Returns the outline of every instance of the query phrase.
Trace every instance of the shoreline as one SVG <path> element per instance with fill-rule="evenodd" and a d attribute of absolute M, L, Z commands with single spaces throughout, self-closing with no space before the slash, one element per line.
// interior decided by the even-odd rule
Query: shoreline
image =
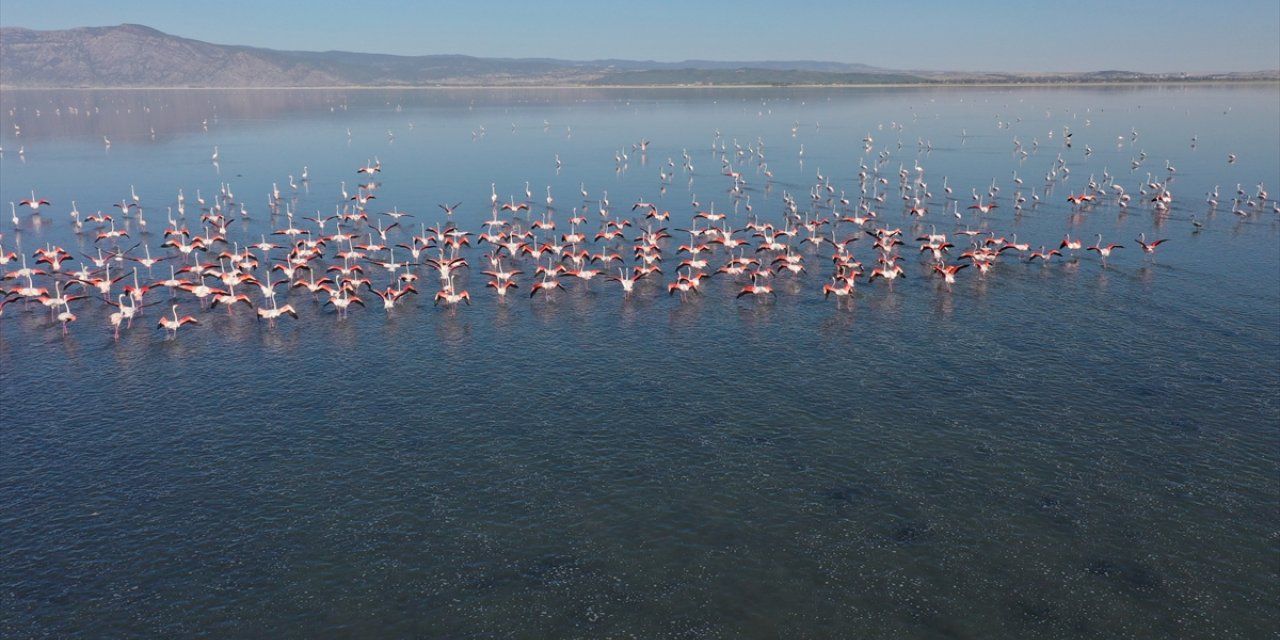
<path fill-rule="evenodd" d="M 1106 87 L 1198 86 L 1221 85 L 1280 85 L 1280 78 L 1256 79 L 1198 79 L 1133 81 L 1049 82 L 969 82 L 901 83 L 821 84 L 708 84 L 635 85 L 619 84 L 595 85 L 569 84 L 539 85 L 530 84 L 418 85 L 335 85 L 313 86 L 62 86 L 0 85 L 0 91 L 152 91 L 171 90 L 194 91 L 245 90 L 276 91 L 281 90 L 317 91 L 322 90 L 399 90 L 412 91 L 501 90 L 694 90 L 765 89 L 842 89 L 911 88 L 928 89 L 951 88 L 1051 88 Z"/>

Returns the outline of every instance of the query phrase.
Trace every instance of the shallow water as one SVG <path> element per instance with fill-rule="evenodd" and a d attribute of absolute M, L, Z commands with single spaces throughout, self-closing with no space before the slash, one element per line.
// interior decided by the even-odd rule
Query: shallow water
<path fill-rule="evenodd" d="M 199 227 L 195 192 L 212 202 L 225 182 L 250 214 L 230 223 L 231 238 L 252 243 L 287 221 L 266 206 L 274 182 L 297 217 L 332 213 L 374 157 L 384 167 L 369 211 L 407 211 L 406 229 L 448 221 L 436 204 L 462 202 L 453 222 L 479 233 L 492 193 L 521 202 L 529 181 L 536 221 L 550 185 L 560 232 L 588 189 L 586 232 L 595 234 L 606 189 L 609 217 L 632 217 L 631 203 L 648 200 L 673 213 L 662 282 L 642 282 L 630 298 L 600 280 L 530 301 L 533 263 L 505 303 L 482 285 L 482 247 L 466 249 L 471 306 L 433 307 L 434 273 L 420 266 L 422 292 L 387 314 L 376 304 L 339 319 L 300 289 L 287 294 L 301 316 L 268 328 L 245 309 L 204 311 L 185 293 L 178 304 L 201 319 L 172 340 L 153 328 L 165 299 L 113 341 L 106 304 L 83 300 L 67 336 L 38 304 L 10 303 L 0 321 L 0 610 L 4 637 L 338 636 L 785 637 L 1262 637 L 1277 625 L 1280 491 L 1280 226 L 1270 200 L 1232 213 L 1235 191 L 1280 190 L 1280 96 L 1271 85 L 1049 89 L 4 92 L 0 203 L 37 195 L 53 204 L 4 227 L 3 247 L 26 255 L 49 242 L 91 256 L 95 224 L 74 235 L 68 217 L 73 199 L 83 217 L 138 193 L 149 229 L 126 227 L 157 254 L 167 212 L 183 189 L 189 227 Z M 718 277 L 688 300 L 666 294 L 695 207 L 782 224 L 785 192 L 805 214 L 831 216 L 827 198 L 859 199 L 859 164 L 886 178 L 879 226 L 904 229 L 906 280 L 858 284 L 852 305 L 822 299 L 831 248 L 805 249 L 808 274 L 775 277 L 776 299 L 733 298 L 744 283 Z M 967 268 L 950 289 L 936 280 L 910 240 L 932 228 L 951 234 L 968 227 L 1055 248 L 1064 235 L 1124 244 L 1104 265 L 1092 251 L 1042 267 L 1007 254 L 985 278 Z M 933 194 L 923 219 L 905 214 L 897 174 L 919 166 Z M 1135 198 L 1126 211 L 1111 196 L 1080 210 L 1064 200 L 1107 174 Z M 1171 211 L 1157 214 L 1139 190 L 1170 175 Z M 965 208 L 995 182 L 999 207 L 986 216 Z M 748 182 L 740 195 L 721 171 L 725 161 Z M 869 267 L 875 256 L 866 237 L 850 246 Z M 1148 258 L 1133 239 L 1169 238 Z M 944 176 L 964 220 L 954 220 L 942 189 Z M 310 178 L 295 194 L 287 184 L 307 166 Z M 1045 184 L 1059 157 L 1071 172 Z M 820 173 L 833 187 L 809 198 Z M 1219 186 L 1217 209 L 1204 201 Z"/>

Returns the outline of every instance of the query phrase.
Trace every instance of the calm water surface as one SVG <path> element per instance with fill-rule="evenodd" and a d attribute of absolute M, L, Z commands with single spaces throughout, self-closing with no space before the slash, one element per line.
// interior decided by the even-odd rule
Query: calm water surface
<path fill-rule="evenodd" d="M 549 186 L 559 234 L 584 206 L 589 237 L 606 217 L 636 220 L 614 246 L 629 263 L 641 199 L 671 212 L 663 273 L 626 298 L 612 282 L 570 282 L 551 299 L 526 297 L 535 264 L 524 258 L 519 288 L 504 302 L 483 286 L 485 244 L 464 249 L 471 306 L 433 306 L 435 271 L 419 265 L 419 291 L 388 313 L 374 303 L 342 320 L 300 288 L 279 296 L 299 309 L 272 329 L 245 308 L 204 310 L 184 292 L 179 309 L 201 319 L 170 341 L 154 323 L 168 309 L 167 292 L 150 292 L 144 315 L 114 341 L 103 302 L 80 300 L 66 335 L 40 304 L 11 302 L 0 319 L 0 627 L 3 637 L 1098 637 L 1260 638 L 1274 632 L 1280 617 L 1280 223 L 1280 93 L 1271 86 L 1058 89 L 518 91 L 13 92 L 0 95 L 2 247 L 26 257 L 50 243 L 74 254 L 64 271 L 116 246 L 90 222 L 76 235 L 68 212 L 107 213 L 131 235 L 118 248 L 164 256 L 162 232 L 184 193 L 186 225 L 200 232 L 198 197 L 227 207 L 229 240 L 242 246 L 304 217 L 334 214 L 363 180 L 354 170 L 376 160 L 383 167 L 362 235 L 392 222 L 381 210 L 412 213 L 387 235 L 393 244 L 449 219 L 436 204 L 462 202 L 451 222 L 477 234 L 492 215 L 489 198 L 533 202 L 518 224 L 541 219 Z M 717 276 L 689 299 L 666 295 L 696 210 L 727 213 L 734 229 L 754 218 L 782 227 L 790 197 L 801 219 L 853 215 L 861 197 L 880 217 L 872 226 L 903 229 L 905 280 L 858 283 L 852 304 L 823 300 L 832 248 L 797 244 L 808 273 L 774 277 L 775 298 L 733 297 L 746 282 Z M 969 244 L 965 228 L 1053 249 L 1065 236 L 1123 244 L 1104 265 L 1093 251 L 1041 266 L 1007 251 L 986 277 L 966 268 L 950 288 L 935 278 L 914 237 L 934 231 L 951 234 L 953 263 Z M 924 217 L 908 215 L 899 173 L 927 182 Z M 7 205 L 32 195 L 52 202 L 13 227 Z M 1083 209 L 1065 201 L 1094 181 L 1105 194 Z M 966 207 L 996 186 L 998 207 L 985 216 Z M 111 205 L 137 194 L 147 226 Z M 876 256 L 866 235 L 849 246 L 870 271 Z M 1149 198 L 1165 181 L 1174 201 L 1160 213 Z M 168 276 L 172 259 L 139 276 L 145 282 Z M 1147 257 L 1137 236 L 1169 239 Z M 375 287 L 387 286 L 388 272 L 369 265 Z M 283 194 L 276 214 L 267 206 L 274 186 Z M 1121 208 L 1115 184 L 1134 198 Z"/>

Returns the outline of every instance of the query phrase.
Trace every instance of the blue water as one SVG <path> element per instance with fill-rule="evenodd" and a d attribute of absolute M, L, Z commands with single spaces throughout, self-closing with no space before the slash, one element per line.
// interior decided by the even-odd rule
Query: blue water
<path fill-rule="evenodd" d="M 630 238 L 643 226 L 636 201 L 671 211 L 661 278 L 641 282 L 632 297 L 600 279 L 529 299 L 532 260 L 507 301 L 482 285 L 486 244 L 463 249 L 471 306 L 433 306 L 436 273 L 416 266 L 420 293 L 387 312 L 364 291 L 367 306 L 342 319 L 299 288 L 279 296 L 299 309 L 272 328 L 246 308 L 204 310 L 189 294 L 178 294 L 180 312 L 197 316 L 174 340 L 154 326 L 170 304 L 165 291 L 115 340 L 106 316 L 113 310 L 91 296 L 64 333 L 39 303 L 11 302 L 0 317 L 0 635 L 5 637 L 1264 637 L 1280 622 L 1280 100 L 1274 86 L 974 89 L 783 90 L 231 91 L 5 92 L 0 94 L 0 204 L 3 251 L 33 252 L 49 243 L 67 248 L 73 268 L 112 243 L 87 222 L 79 235 L 68 216 L 103 211 L 156 255 L 181 188 L 186 224 L 199 233 L 197 193 L 212 207 L 224 183 L 234 196 L 227 239 L 244 245 L 305 216 L 333 214 L 361 180 L 354 170 L 376 159 L 382 166 L 364 233 L 392 220 L 377 211 L 411 212 L 391 240 L 449 221 L 437 204 L 461 202 L 452 223 L 477 234 L 490 216 L 491 183 L 501 203 L 533 193 L 522 227 L 542 217 L 551 186 L 557 234 L 577 208 L 591 237 L 605 217 L 637 220 L 615 247 L 631 265 Z M 851 213 L 860 197 L 859 165 L 868 166 L 875 227 L 903 229 L 905 280 L 858 282 L 851 304 L 823 299 L 831 246 L 802 248 L 807 273 L 772 280 L 776 296 L 734 298 L 746 281 L 717 276 L 699 296 L 667 295 L 696 209 L 727 213 L 740 229 L 751 217 L 782 226 L 788 195 L 801 215 L 831 217 L 843 191 Z M 1031 264 L 1011 251 L 985 276 L 966 268 L 946 287 L 912 239 L 931 231 L 951 234 L 949 263 L 970 245 L 963 229 L 1056 248 L 1064 235 L 1123 244 L 1105 264 L 1092 252 Z M 899 196 L 899 170 L 928 182 L 927 215 L 916 218 Z M 1114 191 L 1079 209 L 1065 200 L 1108 176 L 1134 198 L 1118 207 Z M 14 228 L 6 209 L 32 192 L 52 202 Z M 1158 213 L 1141 191 L 1166 179 L 1173 201 Z M 113 208 L 134 189 L 148 227 Z M 988 215 L 966 208 L 995 184 L 997 206 Z M 866 235 L 849 246 L 869 271 L 876 259 Z M 1134 239 L 1169 239 L 1145 256 Z M 390 276 L 380 266 L 366 271 L 378 289 Z M 267 207 L 273 183 L 283 192 L 277 214 Z"/>

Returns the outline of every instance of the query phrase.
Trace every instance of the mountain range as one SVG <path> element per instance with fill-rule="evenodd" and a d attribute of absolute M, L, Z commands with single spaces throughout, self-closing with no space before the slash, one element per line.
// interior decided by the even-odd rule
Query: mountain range
<path fill-rule="evenodd" d="M 859 64 L 819 61 L 707 61 L 658 62 L 613 59 L 576 61 L 541 58 L 487 58 L 458 55 L 405 56 L 333 51 L 318 52 L 288 51 L 211 43 L 169 35 L 143 25 L 126 25 L 39 31 L 16 27 L 0 28 L 0 85 L 10 87 L 343 87 L 366 86 L 419 87 L 444 86 L 689 86 L 1030 83 L 1280 80 L 1280 70 L 1195 76 L 1110 71 L 1044 74 L 916 71 L 891 70 Z"/>

